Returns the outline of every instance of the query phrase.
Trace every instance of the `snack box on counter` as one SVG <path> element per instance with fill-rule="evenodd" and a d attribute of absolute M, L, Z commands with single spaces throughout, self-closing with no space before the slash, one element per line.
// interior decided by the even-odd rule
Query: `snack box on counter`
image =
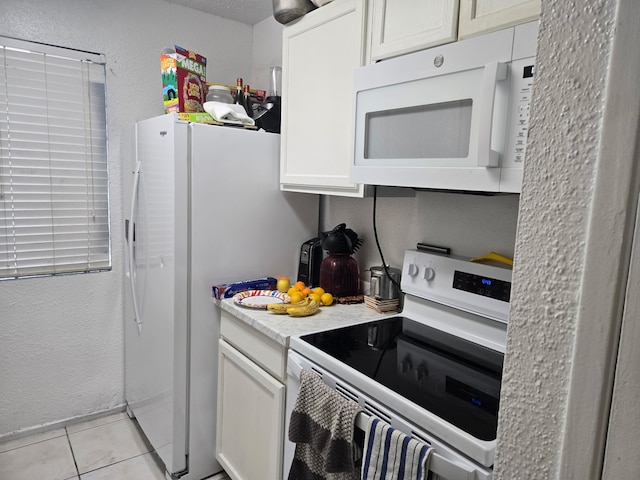
<path fill-rule="evenodd" d="M 233 297 L 237 293 L 248 290 L 276 290 L 277 279 L 272 277 L 265 277 L 263 278 L 216 285 L 212 286 L 212 296 L 217 299 L 224 299 Z"/>

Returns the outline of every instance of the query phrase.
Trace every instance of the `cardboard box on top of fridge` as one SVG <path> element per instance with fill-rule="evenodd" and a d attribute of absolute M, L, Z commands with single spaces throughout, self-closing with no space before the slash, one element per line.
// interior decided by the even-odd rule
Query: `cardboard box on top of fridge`
<path fill-rule="evenodd" d="M 162 51 L 160 56 L 163 88 L 164 113 L 192 113 L 205 112 L 202 106 L 206 99 L 207 90 L 206 81 L 206 58 L 201 55 L 177 46 L 167 48 Z"/>

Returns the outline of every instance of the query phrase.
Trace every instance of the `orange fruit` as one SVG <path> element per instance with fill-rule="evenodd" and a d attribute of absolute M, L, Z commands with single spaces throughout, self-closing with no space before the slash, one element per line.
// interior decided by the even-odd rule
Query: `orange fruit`
<path fill-rule="evenodd" d="M 300 292 L 299 291 L 296 293 L 292 293 L 294 294 L 290 295 L 290 302 L 292 303 L 296 303 L 301 301 L 304 299 L 304 295 Z"/>
<path fill-rule="evenodd" d="M 296 287 L 299 291 L 303 291 L 306 287 L 305 283 L 301 281 L 298 281 L 292 286 Z"/>
<path fill-rule="evenodd" d="M 308 295 L 314 293 L 312 289 L 307 287 L 302 290 L 302 292 L 303 294 Z"/>
<path fill-rule="evenodd" d="M 332 304 L 334 299 L 333 300 L 333 296 L 329 293 L 323 293 L 325 294 L 321 295 L 321 301 L 323 305 L 327 306 Z"/>

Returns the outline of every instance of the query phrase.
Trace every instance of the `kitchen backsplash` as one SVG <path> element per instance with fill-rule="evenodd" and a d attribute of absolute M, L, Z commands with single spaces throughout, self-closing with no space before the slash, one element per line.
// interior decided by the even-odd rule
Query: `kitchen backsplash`
<path fill-rule="evenodd" d="M 415 248 L 418 242 L 451 247 L 452 254 L 473 257 L 494 251 L 512 258 L 514 252 L 519 200 L 519 195 L 501 195 L 489 196 L 453 193 L 418 191 L 411 197 L 377 197 L 376 220 L 378 237 L 386 263 L 395 267 L 401 267 L 405 250 Z M 364 243 L 354 256 L 359 263 L 361 280 L 368 280 L 368 268 L 381 264 L 373 229 L 373 198 L 356 199 L 343 197 L 322 197 L 321 229 L 329 230 L 339 223 L 345 223 L 363 239 Z"/>

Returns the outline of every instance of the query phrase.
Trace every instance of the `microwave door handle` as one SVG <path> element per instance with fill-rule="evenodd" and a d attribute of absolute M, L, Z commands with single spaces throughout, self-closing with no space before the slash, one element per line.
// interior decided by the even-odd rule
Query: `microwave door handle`
<path fill-rule="evenodd" d="M 480 110 L 478 132 L 478 140 L 477 165 L 481 167 L 497 167 L 499 164 L 499 152 L 491 149 L 491 142 L 493 119 L 493 115 L 497 82 L 506 79 L 507 67 L 505 63 L 494 62 L 486 65 L 484 70 L 480 98 Z"/>

